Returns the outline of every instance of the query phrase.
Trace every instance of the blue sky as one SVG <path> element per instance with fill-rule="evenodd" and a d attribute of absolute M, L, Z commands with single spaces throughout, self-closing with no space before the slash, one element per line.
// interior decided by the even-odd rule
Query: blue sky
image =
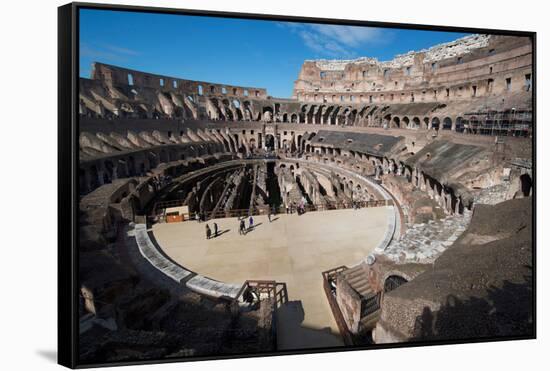
<path fill-rule="evenodd" d="M 459 33 L 329 25 L 235 19 L 82 9 L 80 16 L 80 77 L 90 77 L 91 63 L 96 61 L 163 75 L 225 84 L 267 88 L 268 94 L 277 97 L 291 97 L 293 85 L 304 59 L 349 59 L 364 56 L 375 57 L 382 61 L 389 60 L 398 54 L 430 47 L 436 44 L 453 40 L 466 35 Z"/>

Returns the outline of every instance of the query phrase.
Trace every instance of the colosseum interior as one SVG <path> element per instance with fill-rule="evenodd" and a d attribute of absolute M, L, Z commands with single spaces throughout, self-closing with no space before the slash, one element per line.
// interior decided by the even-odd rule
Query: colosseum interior
<path fill-rule="evenodd" d="M 527 37 L 474 35 L 424 50 L 400 55 L 385 63 L 368 57 L 351 60 L 304 60 L 290 99 L 274 98 L 263 88 L 188 80 L 94 62 L 90 78 L 80 78 L 79 103 L 79 216 L 80 358 L 88 362 L 270 352 L 311 348 L 372 345 L 384 343 L 529 335 L 533 333 L 532 292 L 532 129 L 532 44 Z M 205 239 L 206 224 L 213 235 Z"/>

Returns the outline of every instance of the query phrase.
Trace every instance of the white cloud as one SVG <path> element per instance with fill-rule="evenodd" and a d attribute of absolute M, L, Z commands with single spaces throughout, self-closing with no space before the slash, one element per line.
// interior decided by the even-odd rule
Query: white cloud
<path fill-rule="evenodd" d="M 376 28 L 352 26 L 330 25 L 310 25 L 314 30 L 328 38 L 352 48 L 360 47 L 366 43 L 376 42 L 381 36 L 381 30 Z"/>
<path fill-rule="evenodd" d="M 385 32 L 381 29 L 371 27 L 355 26 L 312 24 L 286 23 L 279 23 L 280 26 L 289 30 L 300 37 L 306 47 L 322 56 L 326 56 L 336 58 L 349 58 L 357 56 L 360 48 L 364 47 L 370 44 L 379 43 L 384 40 L 386 36 Z"/>
<path fill-rule="evenodd" d="M 92 59 L 96 61 L 103 61 L 120 63 L 129 60 L 127 59 L 140 54 L 140 53 L 136 51 L 130 49 L 124 48 L 109 44 L 104 44 L 92 45 L 85 43 L 81 43 L 80 48 L 80 55 L 83 57 L 87 57 Z"/>
<path fill-rule="evenodd" d="M 110 44 L 102 44 L 103 47 L 117 54 L 130 55 L 135 56 L 140 54 L 140 53 L 134 50 Z"/>

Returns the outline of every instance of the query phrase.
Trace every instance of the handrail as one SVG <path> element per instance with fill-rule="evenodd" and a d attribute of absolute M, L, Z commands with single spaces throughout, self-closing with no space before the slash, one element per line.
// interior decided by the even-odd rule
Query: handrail
<path fill-rule="evenodd" d="M 329 280 L 335 278 L 337 274 L 349 268 L 346 266 L 340 266 L 335 268 L 322 272 L 323 282 L 323 287 L 332 313 L 341 335 L 346 345 L 354 345 L 354 338 L 352 334 L 346 324 L 344 318 L 335 298 L 332 291 L 332 287 L 330 285 Z"/>
<path fill-rule="evenodd" d="M 162 201 L 156 202 L 153 208 L 155 214 L 157 210 L 160 209 L 171 207 L 181 206 L 185 204 L 185 199 L 176 199 L 178 200 Z"/>
<path fill-rule="evenodd" d="M 268 299 L 273 299 L 275 307 L 276 308 L 288 302 L 288 293 L 286 283 L 269 280 L 249 280 L 245 281 L 235 298 L 238 302 L 242 296 L 244 300 L 247 301 L 244 297 L 247 293 L 256 294 L 258 300 L 260 300 L 262 294 L 267 295 Z"/>

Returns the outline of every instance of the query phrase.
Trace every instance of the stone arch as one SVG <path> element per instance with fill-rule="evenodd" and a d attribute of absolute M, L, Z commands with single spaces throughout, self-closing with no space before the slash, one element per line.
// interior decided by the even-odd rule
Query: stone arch
<path fill-rule="evenodd" d="M 275 137 L 271 134 L 266 134 L 265 137 L 265 148 L 269 151 L 274 150 L 275 148 Z"/>
<path fill-rule="evenodd" d="M 322 114 L 324 110 L 326 107 L 325 105 L 321 105 L 319 106 L 318 106 L 315 112 L 315 123 L 318 124 L 323 124 L 323 116 Z"/>
<path fill-rule="evenodd" d="M 245 148 L 244 142 L 239 136 L 237 133 L 233 134 L 233 138 L 237 152 L 240 153 L 246 154 L 246 146 Z"/>
<path fill-rule="evenodd" d="M 408 117 L 406 116 L 402 118 L 403 123 L 403 127 L 406 128 L 410 128 L 409 123 L 410 125 L 410 121 Z"/>
<path fill-rule="evenodd" d="M 343 107 L 343 111 L 341 113 L 342 120 L 344 125 L 348 125 L 349 123 L 349 116 L 351 112 L 351 108 L 349 107 Z M 342 123 L 341 121 L 340 123 Z"/>
<path fill-rule="evenodd" d="M 394 290 L 400 286 L 407 283 L 409 281 L 408 280 L 400 275 L 394 274 L 392 274 L 387 277 L 384 281 L 384 293 L 386 293 L 390 292 Z"/>
<path fill-rule="evenodd" d="M 527 197 L 531 195 L 532 188 L 533 186 L 532 179 L 530 175 L 526 173 L 525 173 L 520 176 L 519 181 L 520 179 L 520 189 L 524 197 Z"/>
<path fill-rule="evenodd" d="M 443 120 L 442 129 L 445 130 L 451 130 L 452 128 L 452 121 L 450 117 L 445 117 Z"/>
<path fill-rule="evenodd" d="M 225 116 L 220 108 L 219 101 L 215 98 L 210 97 L 206 99 L 207 105 L 208 115 L 210 119 L 218 120 L 222 120 L 224 121 L 226 120 Z"/>
<path fill-rule="evenodd" d="M 349 119 L 350 125 L 356 125 L 356 122 L 358 118 L 358 110 L 356 109 L 352 109 L 350 113 Z"/>
<path fill-rule="evenodd" d="M 232 149 L 227 139 L 223 136 L 221 136 L 221 138 L 223 142 L 224 147 L 227 153 L 228 152 L 232 152 Z"/>
<path fill-rule="evenodd" d="M 430 127 L 430 121 L 428 117 L 424 117 L 422 127 L 422 129 L 429 129 Z"/>
<path fill-rule="evenodd" d="M 249 120 L 249 121 L 257 119 L 254 117 L 253 108 L 251 105 L 250 101 L 246 100 L 247 101 L 242 102 L 242 109 L 244 117 L 245 120 Z"/>
<path fill-rule="evenodd" d="M 315 115 L 314 115 L 316 107 L 318 106 L 314 105 L 311 105 L 307 111 L 306 117 L 306 121 L 308 124 L 312 124 L 315 123 Z"/>
<path fill-rule="evenodd" d="M 327 106 L 324 112 L 323 113 L 323 123 L 326 124 L 331 124 L 331 114 L 334 108 L 334 106 Z"/>
<path fill-rule="evenodd" d="M 338 118 L 339 112 L 341 108 L 340 106 L 334 106 L 330 116 L 330 125 L 337 125 L 338 123 Z"/>
<path fill-rule="evenodd" d="M 431 129 L 435 130 L 439 130 L 440 128 L 440 121 L 438 117 L 433 117 L 431 123 Z"/>
<path fill-rule="evenodd" d="M 421 123 L 419 118 L 417 117 L 413 117 L 412 124 L 413 124 L 413 128 L 418 129 L 420 128 Z"/>
<path fill-rule="evenodd" d="M 391 122 L 392 122 L 392 127 L 400 128 L 400 118 L 398 116 L 394 116 Z"/>
<path fill-rule="evenodd" d="M 262 109 L 262 120 L 266 121 L 267 122 L 272 122 L 274 119 L 274 115 L 273 108 L 270 106 L 264 106 Z"/>
<path fill-rule="evenodd" d="M 463 118 L 459 116 L 459 117 L 456 118 L 455 123 L 455 131 L 458 132 L 462 133 L 464 130 L 464 122 Z"/>
<path fill-rule="evenodd" d="M 306 104 L 300 108 L 299 117 L 299 122 L 302 123 L 306 123 L 307 113 L 308 109 L 308 105 Z"/>
<path fill-rule="evenodd" d="M 233 109 L 236 115 L 236 120 L 241 121 L 244 119 L 244 115 L 241 106 L 242 108 L 242 106 L 239 100 L 235 99 L 234 98 L 231 102 L 231 106 Z"/>

